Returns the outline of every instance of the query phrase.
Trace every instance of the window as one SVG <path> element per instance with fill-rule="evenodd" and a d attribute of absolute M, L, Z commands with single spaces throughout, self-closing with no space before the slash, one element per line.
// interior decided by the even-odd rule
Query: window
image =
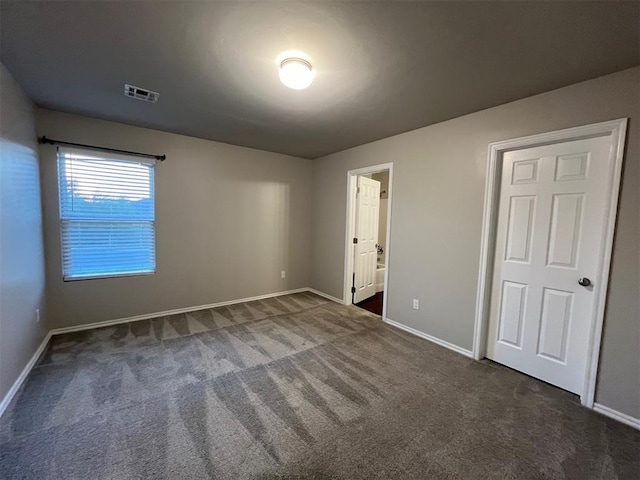
<path fill-rule="evenodd" d="M 63 275 L 64 280 L 71 280 L 155 273 L 154 161 L 73 149 L 58 148 L 58 176 Z"/>

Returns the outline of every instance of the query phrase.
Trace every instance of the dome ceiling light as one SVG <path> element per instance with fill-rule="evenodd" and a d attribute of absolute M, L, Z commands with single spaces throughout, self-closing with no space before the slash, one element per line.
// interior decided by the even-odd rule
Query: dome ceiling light
<path fill-rule="evenodd" d="M 311 63 L 301 58 L 292 57 L 286 58 L 280 63 L 280 68 L 279 77 L 282 83 L 289 88 L 299 90 L 305 89 L 310 86 L 313 80 L 314 74 Z"/>

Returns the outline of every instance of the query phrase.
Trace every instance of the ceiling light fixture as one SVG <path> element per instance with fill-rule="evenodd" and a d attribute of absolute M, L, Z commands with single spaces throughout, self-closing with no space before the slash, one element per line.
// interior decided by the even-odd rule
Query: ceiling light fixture
<path fill-rule="evenodd" d="M 310 86 L 313 80 L 314 74 L 311 63 L 301 58 L 290 57 L 281 61 L 280 68 L 279 77 L 282 83 L 289 88 L 299 90 L 304 89 Z"/>

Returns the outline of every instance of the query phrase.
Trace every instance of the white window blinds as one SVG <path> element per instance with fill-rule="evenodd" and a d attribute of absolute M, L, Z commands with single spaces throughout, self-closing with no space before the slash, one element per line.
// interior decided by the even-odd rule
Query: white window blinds
<path fill-rule="evenodd" d="M 155 256 L 154 161 L 98 152 L 64 148 L 58 148 L 59 205 L 60 209 L 63 274 L 64 280 L 71 280 L 151 273 L 155 273 Z"/>

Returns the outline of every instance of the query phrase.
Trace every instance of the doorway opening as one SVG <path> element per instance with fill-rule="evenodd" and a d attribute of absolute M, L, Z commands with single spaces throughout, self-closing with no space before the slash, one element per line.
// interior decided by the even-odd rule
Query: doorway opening
<path fill-rule="evenodd" d="M 345 245 L 344 304 L 354 305 L 386 318 L 388 291 L 392 190 L 393 179 L 393 162 L 347 171 L 347 219 Z"/>

